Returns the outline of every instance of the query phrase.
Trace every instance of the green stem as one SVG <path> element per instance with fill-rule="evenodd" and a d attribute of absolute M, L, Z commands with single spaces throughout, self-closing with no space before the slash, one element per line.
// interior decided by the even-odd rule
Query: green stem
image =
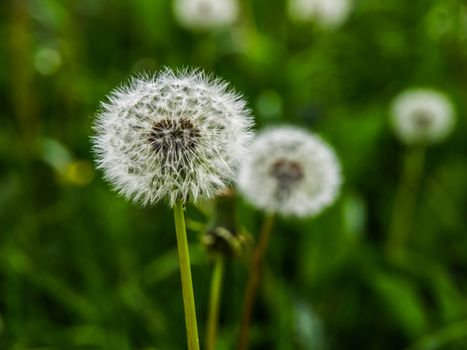
<path fill-rule="evenodd" d="M 238 348 L 240 350 L 245 350 L 248 348 L 249 338 L 249 332 L 251 317 L 257 289 L 260 280 L 262 264 L 268 245 L 274 221 L 274 214 L 268 214 L 265 218 L 261 231 L 258 244 L 255 250 L 252 258 L 249 278 L 245 289 L 243 309 Z"/>
<path fill-rule="evenodd" d="M 255 18 L 252 4 L 250 0 L 241 0 L 240 2 L 242 13 L 243 11 L 243 18 L 245 21 L 247 26 L 254 34 L 258 34 L 258 31 Z"/>
<path fill-rule="evenodd" d="M 425 153 L 425 147 L 421 146 L 413 146 L 407 150 L 404 161 L 402 174 L 397 194 L 395 200 L 387 243 L 387 252 L 390 257 L 396 253 L 404 251 L 407 239 L 411 228 L 416 202 L 417 194 L 420 186 L 420 182 L 423 172 Z"/>
<path fill-rule="evenodd" d="M 207 323 L 206 344 L 206 350 L 215 350 L 216 338 L 219 313 L 219 308 L 222 285 L 224 270 L 224 258 L 221 254 L 215 257 L 214 271 L 212 275 L 210 291 L 209 304 L 208 319 Z"/>
<path fill-rule="evenodd" d="M 178 251 L 180 267 L 181 279 L 183 299 L 185 316 L 188 347 L 189 350 L 200 350 L 199 343 L 194 296 L 192 281 L 190 262 L 188 245 L 186 232 L 183 203 L 178 201 L 174 207 L 174 213 L 177 241 Z"/>
<path fill-rule="evenodd" d="M 27 155 L 34 150 L 34 142 L 37 138 L 39 125 L 38 111 L 39 107 L 34 93 L 35 87 L 34 72 L 30 63 L 30 58 L 33 50 L 32 19 L 29 6 L 29 1 L 25 0 L 11 0 L 8 7 L 8 1 L 2 3 L 2 9 L 9 10 L 10 23 L 6 22 L 4 27 L 7 32 L 5 38 L 11 40 L 4 40 L 8 46 L 8 53 L 10 57 L 7 57 L 11 63 L 10 69 L 12 78 L 10 82 L 11 104 L 12 111 L 18 120 L 18 126 L 21 133 L 22 140 L 19 144 L 23 146 L 22 151 L 27 151 Z"/>

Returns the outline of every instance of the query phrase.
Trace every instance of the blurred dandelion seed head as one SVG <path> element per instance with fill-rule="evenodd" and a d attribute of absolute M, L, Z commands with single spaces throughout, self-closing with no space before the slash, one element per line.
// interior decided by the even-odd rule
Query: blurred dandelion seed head
<path fill-rule="evenodd" d="M 341 182 L 341 171 L 339 163 L 331 147 L 320 138 L 296 127 L 286 127 L 269 128 L 259 135 L 253 143 L 251 153 L 241 165 L 238 182 L 240 191 L 253 204 L 259 208 L 269 212 L 276 212 L 281 215 L 302 217 L 316 215 L 333 203 L 339 193 Z"/>
<path fill-rule="evenodd" d="M 231 25 L 236 19 L 239 11 L 237 0 L 174 0 L 174 13 L 177 21 L 184 27 L 190 29 L 208 29 Z"/>
<path fill-rule="evenodd" d="M 406 144 L 435 143 L 441 141 L 451 133 L 455 124 L 455 114 L 453 106 L 446 96 L 440 92 L 434 90 L 422 89 L 410 89 L 397 96 L 393 102 L 392 107 L 392 122 L 396 135 Z"/>
<path fill-rule="evenodd" d="M 340 26 L 349 16 L 353 6 L 352 0 L 289 0 L 288 5 L 288 10 L 290 18 L 298 22 L 309 21 L 315 21 L 323 27 L 332 28 Z"/>
<path fill-rule="evenodd" d="M 152 77 L 141 77 L 133 78 L 128 85 L 114 90 L 102 105 L 102 109 L 97 116 L 93 140 L 98 166 L 103 170 L 105 178 L 113 184 L 116 190 L 127 198 L 145 205 L 164 200 L 172 206 L 179 200 L 191 200 L 195 202 L 199 199 L 212 197 L 225 188 L 232 180 L 239 162 L 245 155 L 253 134 L 251 130 L 253 120 L 240 95 L 229 90 L 227 84 L 221 80 L 210 77 L 198 70 L 185 70 L 177 73 L 168 69 Z"/>

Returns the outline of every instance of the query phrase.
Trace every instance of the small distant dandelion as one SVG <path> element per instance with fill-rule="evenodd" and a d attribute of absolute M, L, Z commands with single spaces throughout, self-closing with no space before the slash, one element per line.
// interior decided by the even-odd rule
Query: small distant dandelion
<path fill-rule="evenodd" d="M 298 128 L 292 127 L 275 127 L 262 132 L 253 143 L 250 157 L 242 163 L 238 182 L 239 188 L 245 197 L 255 206 L 268 212 L 301 217 L 317 215 L 325 208 L 333 203 L 339 193 L 341 182 L 341 172 L 339 163 L 331 147 L 318 137 Z"/>
<path fill-rule="evenodd" d="M 395 98 L 391 107 L 391 119 L 394 130 L 399 139 L 407 145 L 402 164 L 401 177 L 394 201 L 394 207 L 388 233 L 386 246 L 387 254 L 391 257 L 404 250 L 411 230 L 417 199 L 423 176 L 426 153 L 429 145 L 443 140 L 452 132 L 455 124 L 455 111 L 453 105 L 446 95 L 438 91 L 424 88 L 413 88 L 405 91 Z"/>
<path fill-rule="evenodd" d="M 455 123 L 455 113 L 452 104 L 446 96 L 440 92 L 434 90 L 424 89 L 410 89 L 400 94 L 394 101 L 392 107 L 392 124 L 397 135 L 404 143 L 411 144 L 426 144 L 439 142 L 449 135 L 452 131 Z"/>
<path fill-rule="evenodd" d="M 182 26 L 191 29 L 208 29 L 230 25 L 236 20 L 239 10 L 237 0 L 174 0 L 174 13 L 177 20 Z"/>
<path fill-rule="evenodd" d="M 102 169 L 106 178 L 113 184 L 116 190 L 127 198 L 145 205 L 152 204 L 159 201 L 166 201 L 171 207 L 177 202 L 196 201 L 201 198 L 210 198 L 226 187 L 232 180 L 239 162 L 245 155 L 252 136 L 251 128 L 253 121 L 243 99 L 236 93 L 229 90 L 227 83 L 210 77 L 198 70 L 185 70 L 177 73 L 167 69 L 152 77 L 143 77 L 133 78 L 128 85 L 114 90 L 103 104 L 95 125 L 94 148 L 97 157 L 98 167 Z"/>
<path fill-rule="evenodd" d="M 289 16 L 294 20 L 299 22 L 302 21 L 315 21 L 324 27 L 332 28 L 341 25 L 348 17 L 352 9 L 353 1 L 351 0 L 289 0 L 288 7 Z"/>

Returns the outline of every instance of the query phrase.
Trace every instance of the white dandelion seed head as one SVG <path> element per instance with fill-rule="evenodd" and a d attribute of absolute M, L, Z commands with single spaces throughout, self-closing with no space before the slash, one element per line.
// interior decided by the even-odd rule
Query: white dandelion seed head
<path fill-rule="evenodd" d="M 392 105 L 392 124 L 397 135 L 403 142 L 408 144 L 431 143 L 435 143 L 441 141 L 451 133 L 455 124 L 455 112 L 452 104 L 446 96 L 438 91 L 418 88 L 405 91 L 395 98 Z"/>
<path fill-rule="evenodd" d="M 231 25 L 236 19 L 238 15 L 239 9 L 237 0 L 174 0 L 174 13 L 177 20 L 183 27 L 190 29 L 208 29 Z"/>
<path fill-rule="evenodd" d="M 208 76 L 199 70 L 187 70 L 176 72 L 167 69 L 152 77 L 141 77 L 133 78 L 128 85 L 114 90 L 109 96 L 97 116 L 93 141 L 98 167 L 102 169 L 105 177 L 121 195 L 143 205 L 153 204 L 162 200 L 173 206 L 178 200 L 195 202 L 199 199 L 212 197 L 225 188 L 233 179 L 240 160 L 245 156 L 253 134 L 251 130 L 253 120 L 240 95 L 229 90 L 226 82 Z"/>
<path fill-rule="evenodd" d="M 285 126 L 267 129 L 259 134 L 253 143 L 250 154 L 240 167 L 238 186 L 245 198 L 258 208 L 269 212 L 289 216 L 303 217 L 316 215 L 333 203 L 339 193 L 341 182 L 341 172 L 340 165 L 331 147 L 320 138 L 296 127 Z"/>
<path fill-rule="evenodd" d="M 349 16 L 353 6 L 353 0 L 289 0 L 288 7 L 289 16 L 294 20 L 298 22 L 307 21 L 315 21 L 323 27 L 334 28 L 342 24 Z"/>

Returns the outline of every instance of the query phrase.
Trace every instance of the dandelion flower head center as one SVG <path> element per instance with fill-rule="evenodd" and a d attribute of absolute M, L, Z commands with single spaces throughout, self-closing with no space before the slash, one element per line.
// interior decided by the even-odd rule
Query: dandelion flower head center
<path fill-rule="evenodd" d="M 425 109 L 418 109 L 413 112 L 413 120 L 417 127 L 421 129 L 427 129 L 431 126 L 433 117 L 431 112 L 429 110 Z"/>
<path fill-rule="evenodd" d="M 292 160 L 284 159 L 279 159 L 273 163 L 271 167 L 270 174 L 272 176 L 276 179 L 280 188 L 288 189 L 295 184 L 301 180 L 304 176 L 304 171 L 302 165 L 298 162 Z"/>
<path fill-rule="evenodd" d="M 164 119 L 154 122 L 150 131 L 149 140 L 154 151 L 160 154 L 164 158 L 172 158 L 183 153 L 184 156 L 188 156 L 194 150 L 201 135 L 200 129 L 195 126 L 193 122 L 185 118 L 181 118 L 177 120 L 171 119 Z"/>
<path fill-rule="evenodd" d="M 203 14 L 208 15 L 212 12 L 212 8 L 209 2 L 205 1 L 200 1 L 197 6 L 197 10 L 199 14 Z"/>

